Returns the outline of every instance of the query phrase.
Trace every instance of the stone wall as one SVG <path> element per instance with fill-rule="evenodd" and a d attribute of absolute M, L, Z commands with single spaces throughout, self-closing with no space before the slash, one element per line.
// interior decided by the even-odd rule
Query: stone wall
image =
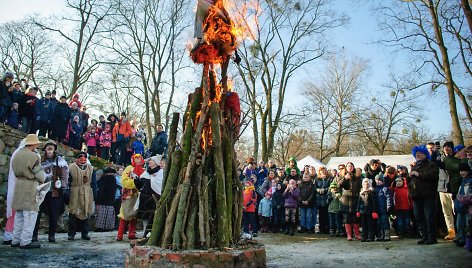
<path fill-rule="evenodd" d="M 7 183 L 10 159 L 12 154 L 18 146 L 21 140 L 25 138 L 26 134 L 10 127 L 6 125 L 0 124 L 0 228 L 3 228 L 6 220 L 6 205 Z M 72 162 L 77 151 L 69 147 L 59 143 L 57 152 L 61 155 L 63 155 L 68 163 Z M 103 168 L 106 165 L 110 165 L 105 161 L 96 157 L 91 157 L 92 165 L 97 169 Z M 42 154 L 42 148 L 48 139 L 40 137 L 40 141 L 44 143 L 38 147 Z"/>

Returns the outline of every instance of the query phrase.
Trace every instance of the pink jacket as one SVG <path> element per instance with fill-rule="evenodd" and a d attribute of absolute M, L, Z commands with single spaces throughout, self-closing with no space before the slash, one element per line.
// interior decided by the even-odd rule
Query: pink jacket
<path fill-rule="evenodd" d="M 100 136 L 100 143 L 101 147 L 111 147 L 112 139 L 112 134 L 111 130 L 110 132 L 103 131 Z"/>
<path fill-rule="evenodd" d="M 88 147 L 96 147 L 98 142 L 100 138 L 98 133 L 96 133 L 92 134 L 91 132 L 87 132 L 85 135 L 84 140 L 85 138 Z"/>

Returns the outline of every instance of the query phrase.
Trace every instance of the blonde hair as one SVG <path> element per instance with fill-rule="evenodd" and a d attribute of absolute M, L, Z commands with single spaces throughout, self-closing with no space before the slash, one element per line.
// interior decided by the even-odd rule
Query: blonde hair
<path fill-rule="evenodd" d="M 318 169 L 317 174 L 318 172 L 318 176 L 321 176 L 321 171 L 323 170 L 327 172 L 327 171 L 326 167 L 320 166 Z"/>

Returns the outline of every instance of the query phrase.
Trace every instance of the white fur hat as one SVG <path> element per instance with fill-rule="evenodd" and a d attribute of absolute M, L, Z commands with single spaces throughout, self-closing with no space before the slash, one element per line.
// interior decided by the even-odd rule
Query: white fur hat
<path fill-rule="evenodd" d="M 154 156 L 153 156 L 149 158 L 148 157 L 148 161 L 152 161 L 156 163 L 158 165 L 160 164 L 162 157 L 162 155 L 156 155 Z"/>

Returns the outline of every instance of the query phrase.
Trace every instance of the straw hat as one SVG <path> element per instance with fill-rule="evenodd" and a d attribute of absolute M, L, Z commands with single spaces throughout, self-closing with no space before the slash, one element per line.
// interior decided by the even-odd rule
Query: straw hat
<path fill-rule="evenodd" d="M 35 134 L 31 134 L 27 135 L 25 142 L 25 146 L 32 145 L 36 145 L 42 143 L 39 140 L 37 135 Z"/>

